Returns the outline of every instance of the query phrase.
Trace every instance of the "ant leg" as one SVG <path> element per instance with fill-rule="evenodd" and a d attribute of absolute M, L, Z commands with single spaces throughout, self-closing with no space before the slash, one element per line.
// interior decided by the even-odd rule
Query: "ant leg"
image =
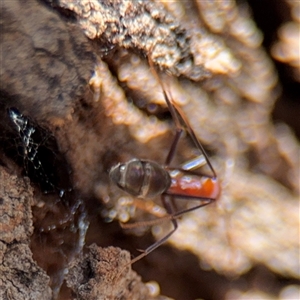
<path fill-rule="evenodd" d="M 152 61 L 151 60 L 149 56 L 148 58 L 148 62 L 152 73 L 161 86 L 162 88 L 163 94 L 169 110 L 172 116 L 172 117 L 177 129 L 181 129 L 182 131 L 182 126 L 179 119 L 178 114 L 175 109 L 173 101 L 171 101 L 166 92 L 163 84 L 161 80 L 156 71 Z"/>
<path fill-rule="evenodd" d="M 178 226 L 177 221 L 175 218 L 169 218 L 169 220 L 171 219 L 172 223 L 174 228 L 166 235 L 164 237 L 157 241 L 146 249 L 141 251 L 143 252 L 142 253 L 130 261 L 132 265 L 134 263 L 146 256 L 157 248 L 161 245 L 177 230 Z M 162 197 L 161 199 L 163 204 L 167 211 L 170 215 L 170 217 L 173 215 L 173 209 L 172 204 L 166 201 L 166 195 L 162 195 Z"/>
<path fill-rule="evenodd" d="M 216 200 L 214 199 L 198 199 L 202 201 L 207 201 L 204 203 L 202 203 L 193 207 L 179 211 L 175 213 L 170 216 L 171 218 L 175 218 L 176 219 L 182 216 L 182 215 L 187 213 L 198 209 L 202 207 L 206 206 L 210 204 L 214 201 Z"/>
<path fill-rule="evenodd" d="M 128 224 L 120 223 L 122 228 L 129 229 L 135 228 L 138 227 L 151 226 L 155 225 L 160 224 L 166 221 L 173 220 L 180 218 L 183 215 L 187 213 L 208 205 L 212 203 L 216 199 L 198 199 L 201 201 L 205 201 L 205 203 L 202 203 L 193 207 L 179 211 L 175 213 L 159 218 L 153 220 L 145 221 L 130 223 Z"/>
<path fill-rule="evenodd" d="M 173 196 L 162 195 L 161 198 L 162 203 L 165 208 L 167 212 L 170 216 L 174 215 L 175 210 L 174 209 L 174 200 Z M 174 228 L 174 230 L 176 230 L 178 226 L 177 222 L 174 218 L 172 221 Z M 167 201 L 168 197 L 171 199 L 171 202 Z"/>
<path fill-rule="evenodd" d="M 169 197 L 166 195 L 162 195 L 161 198 L 163 205 L 168 213 L 169 213 L 168 220 L 171 220 L 174 227 L 169 233 L 159 240 L 144 250 L 143 249 L 141 254 L 134 258 L 128 263 L 124 266 L 114 280 L 114 283 L 118 281 L 121 275 L 126 269 L 129 266 L 133 264 L 146 256 L 168 240 L 169 237 L 176 231 L 178 226 L 176 218 L 172 218 L 172 214 L 174 213 L 174 209 L 173 208 L 172 203 L 167 202 L 166 197 Z M 138 223 L 142 225 L 147 225 L 148 221 L 144 222 L 140 222 L 134 223 L 131 225 L 135 225 Z M 153 221 L 159 221 L 162 219 L 157 219 Z"/>
<path fill-rule="evenodd" d="M 175 136 L 171 146 L 165 162 L 165 165 L 168 166 L 170 165 L 171 161 L 173 158 L 176 151 L 177 146 L 181 135 L 183 130 L 182 128 L 177 128 Z"/>
<path fill-rule="evenodd" d="M 213 178 L 217 178 L 216 172 L 215 171 L 203 147 L 199 141 L 189 123 L 185 117 L 184 114 L 180 108 L 172 101 L 172 97 L 169 97 L 164 86 L 164 85 L 156 71 L 152 61 L 151 60 L 149 56 L 148 58 L 148 62 L 152 72 L 155 77 L 159 83 L 161 85 L 164 97 L 177 129 L 177 131 L 181 130 L 182 131 L 183 130 L 183 126 L 180 121 L 179 117 L 180 117 L 186 128 L 194 143 L 204 156 L 207 163 L 213 174 Z"/>
<path fill-rule="evenodd" d="M 207 163 L 213 174 L 213 177 L 216 178 L 217 176 L 215 171 L 203 147 L 190 125 L 186 118 L 185 118 L 184 114 L 181 109 L 181 108 L 177 106 L 173 101 L 171 105 L 171 103 L 169 99 L 168 102 L 172 107 L 173 111 L 177 113 L 177 119 L 179 123 L 180 124 L 178 116 L 179 115 L 184 123 L 185 123 L 186 129 L 188 132 L 193 141 L 196 146 L 200 151 L 203 155 Z M 164 92 L 165 97 L 168 95 Z M 178 128 L 182 128 L 182 125 L 178 125 L 181 126 Z"/>
<path fill-rule="evenodd" d="M 176 203 L 174 197 L 171 197 L 171 201 L 173 210 L 173 212 L 176 211 L 174 212 L 178 211 L 178 208 Z M 171 214 L 174 215 L 174 213 Z"/>
<path fill-rule="evenodd" d="M 121 206 L 133 206 L 138 209 L 146 212 L 156 217 L 157 218 L 165 217 L 167 214 L 165 208 L 155 203 L 154 201 L 150 200 L 145 201 L 145 200 L 137 198 L 133 199 L 129 199 L 124 201 L 122 201 Z M 139 223 L 141 222 L 127 223 L 123 223 L 120 221 L 119 223 L 122 228 L 127 228 L 127 225 L 131 226 L 131 224 Z M 128 227 L 131 228 L 133 227 Z"/>
<path fill-rule="evenodd" d="M 162 202 L 169 214 L 170 215 L 162 218 L 147 222 L 142 222 L 139 224 L 144 223 L 141 225 L 153 225 L 158 224 L 166 220 L 171 220 L 174 226 L 173 230 L 169 232 L 169 233 L 146 249 L 139 255 L 133 259 L 132 259 L 130 264 L 132 264 L 136 262 L 142 258 L 146 256 L 165 242 L 166 242 L 169 237 L 176 231 L 178 227 L 177 218 L 178 218 L 184 214 L 195 210 L 210 204 L 211 203 L 216 199 L 198 199 L 207 202 L 203 203 L 188 209 L 182 210 L 178 212 L 174 213 L 173 210 L 171 203 L 167 202 L 165 196 L 166 198 L 166 195 L 162 195 Z M 137 223 L 133 224 L 134 225 Z"/>
<path fill-rule="evenodd" d="M 119 278 L 126 268 L 146 256 L 157 248 L 165 242 L 166 242 L 169 237 L 176 231 L 178 226 L 177 219 L 184 214 L 205 206 L 216 200 L 214 199 L 198 199 L 201 201 L 207 201 L 204 203 L 202 203 L 194 207 L 187 209 L 174 213 L 173 206 L 168 202 L 166 200 L 167 195 L 162 195 L 162 202 L 164 206 L 169 214 L 168 216 L 160 218 L 155 220 L 142 222 L 133 223 L 126 226 L 128 228 L 133 228 L 137 226 L 143 226 L 159 224 L 160 223 L 167 220 L 171 220 L 173 224 L 174 229 L 161 239 L 153 244 L 142 252 L 142 253 L 130 261 L 130 263 L 127 263 L 116 278 L 115 281 Z M 173 196 L 171 199 L 172 203 L 174 201 Z"/>
<path fill-rule="evenodd" d="M 216 172 L 215 171 L 204 149 L 202 145 L 199 141 L 190 125 L 188 125 L 187 128 L 188 131 L 194 143 L 197 147 L 202 153 L 205 158 L 206 162 L 211 170 L 213 175 L 213 178 L 217 178 Z M 187 121 L 183 118 L 182 114 L 181 116 L 186 124 L 188 124 Z"/>

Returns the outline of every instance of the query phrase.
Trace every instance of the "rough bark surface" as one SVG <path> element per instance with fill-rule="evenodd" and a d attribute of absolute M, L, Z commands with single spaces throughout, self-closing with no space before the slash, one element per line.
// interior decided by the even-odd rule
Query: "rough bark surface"
<path fill-rule="evenodd" d="M 89 299 L 93 300 L 110 299 L 154 299 L 149 294 L 148 288 L 141 282 L 141 278 L 134 271 L 130 270 L 130 266 L 127 265 L 130 263 L 130 256 L 128 252 L 114 247 L 101 248 L 94 244 L 88 247 L 88 253 L 71 264 L 66 280 L 68 285 L 74 292 L 77 300 Z"/>
<path fill-rule="evenodd" d="M 144 299 L 150 297 L 148 289 L 128 267 L 120 280 L 112 281 L 130 257 L 117 248 L 83 247 L 95 243 L 100 247 L 114 246 L 129 249 L 133 256 L 169 231 L 170 227 L 164 223 L 153 227 L 152 235 L 146 227 L 123 231 L 115 221 L 146 221 L 154 218 L 138 208 L 137 201 L 110 183 L 107 171 L 116 164 L 135 158 L 152 160 L 163 165 L 174 136 L 175 129 L 158 82 L 149 68 L 148 59 L 171 77 L 158 70 L 166 91 L 182 110 L 208 154 L 222 184 L 222 194 L 215 204 L 182 216 L 177 232 L 170 238 L 168 247 L 161 247 L 134 265 L 144 280 L 155 280 L 160 284 L 162 293 L 177 299 L 272 299 L 299 299 L 299 142 L 288 125 L 272 120 L 277 99 L 281 96 L 280 116 L 299 129 L 299 88 L 295 88 L 299 67 L 295 50 L 299 46 L 293 30 L 297 21 L 295 1 L 269 1 L 270 18 L 263 17 L 270 22 L 274 8 L 284 4 L 293 17 L 293 26 L 285 26 L 273 55 L 293 68 L 295 84 L 286 86 L 279 67 L 275 65 L 246 4 L 239 5 L 233 1 L 156 1 L 86 0 L 76 1 L 58 0 L 30 1 L 13 0 L 1 2 L 0 46 L 0 129 L 1 203 L 1 279 L 3 297 L 16 297 L 44 299 L 51 296 L 55 299 L 93 299 L 100 295 L 117 299 Z M 198 153 L 194 144 L 186 135 L 181 139 L 172 164 L 175 168 Z M 51 183 L 53 189 L 45 195 L 41 180 Z M 177 201 L 178 209 L 187 209 L 192 201 Z M 152 199 L 149 206 L 159 208 L 160 199 Z M 28 237 L 34 259 L 44 271 L 37 267 L 28 248 Z M 30 176 L 31 186 L 22 180 L 25 176 Z M 69 270 L 67 281 L 69 289 L 63 279 Z M 289 106 L 289 97 L 296 100 Z M 34 188 L 34 201 L 30 200 Z M 78 260 L 69 265 L 79 255 Z"/>
<path fill-rule="evenodd" d="M 59 123 L 73 112 L 75 100 L 81 97 L 92 74 L 95 57 L 82 33 L 74 26 L 66 24 L 58 15 L 35 1 L 22 2 L 14 0 L 1 2 L 1 48 L 2 54 L 0 58 L 1 70 L 0 69 L 1 90 L 6 93 L 0 101 L 5 105 L 14 106 L 27 115 L 42 123 Z"/>
<path fill-rule="evenodd" d="M 12 299 L 16 300 L 33 299 L 52 299 L 52 292 L 49 285 L 50 280 L 43 269 L 42 270 L 32 258 L 32 253 L 29 247 L 30 236 L 33 231 L 31 206 L 33 202 L 33 193 L 28 181 L 19 178 L 15 175 L 11 175 L 4 166 L 0 166 L 0 198 L 1 204 L 0 215 L 0 298 L 4 300 Z"/>

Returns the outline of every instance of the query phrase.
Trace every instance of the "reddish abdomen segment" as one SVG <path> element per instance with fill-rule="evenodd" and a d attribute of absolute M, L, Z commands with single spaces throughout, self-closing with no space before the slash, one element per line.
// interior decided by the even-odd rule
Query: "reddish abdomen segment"
<path fill-rule="evenodd" d="M 169 188 L 165 193 L 181 196 L 200 198 L 217 199 L 220 193 L 220 184 L 217 178 L 213 178 L 206 176 L 192 174 L 186 171 L 178 170 L 170 170 L 169 174 L 171 178 L 171 184 Z"/>

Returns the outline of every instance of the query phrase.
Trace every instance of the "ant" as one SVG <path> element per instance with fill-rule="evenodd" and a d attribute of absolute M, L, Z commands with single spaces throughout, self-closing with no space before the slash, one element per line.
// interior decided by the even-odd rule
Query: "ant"
<path fill-rule="evenodd" d="M 161 195 L 161 200 L 163 205 L 167 212 L 167 216 L 151 221 L 141 222 L 137 222 L 129 224 L 122 224 L 122 228 L 131 228 L 139 226 L 152 225 L 162 222 L 164 220 L 170 220 L 173 225 L 173 229 L 165 236 L 151 245 L 135 258 L 131 260 L 130 264 L 134 263 L 147 255 L 164 243 L 178 228 L 177 218 L 184 214 L 205 206 L 215 201 L 218 197 L 220 193 L 220 184 L 215 171 L 203 147 L 189 124 L 180 108 L 176 105 L 168 95 L 160 78 L 155 69 L 152 61 L 148 58 L 150 68 L 162 89 L 164 97 L 176 127 L 176 133 L 163 166 L 153 161 L 140 159 L 133 159 L 124 163 L 119 163 L 111 168 L 109 172 L 110 179 L 121 189 L 133 196 L 144 199 L 151 198 Z M 178 168 L 170 167 L 171 162 L 175 155 L 177 146 L 183 130 L 187 131 L 196 146 L 202 154 L 198 159 L 194 159 L 187 162 Z M 188 200 L 197 200 L 201 203 L 193 207 L 179 211 L 175 210 L 175 198 L 182 198 Z M 204 166 L 202 165 L 207 164 L 212 173 L 212 176 L 200 175 L 191 170 Z"/>

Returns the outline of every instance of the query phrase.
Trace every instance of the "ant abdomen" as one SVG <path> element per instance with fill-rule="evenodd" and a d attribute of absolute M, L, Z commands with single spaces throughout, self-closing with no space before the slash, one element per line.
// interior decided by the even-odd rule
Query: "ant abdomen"
<path fill-rule="evenodd" d="M 158 164 L 152 161 L 144 160 L 133 159 L 125 163 L 119 164 L 115 166 L 110 170 L 109 175 L 112 181 L 116 184 L 123 190 L 132 195 L 143 198 L 152 198 L 162 194 L 170 187 L 171 181 L 168 171 L 163 168 Z"/>

